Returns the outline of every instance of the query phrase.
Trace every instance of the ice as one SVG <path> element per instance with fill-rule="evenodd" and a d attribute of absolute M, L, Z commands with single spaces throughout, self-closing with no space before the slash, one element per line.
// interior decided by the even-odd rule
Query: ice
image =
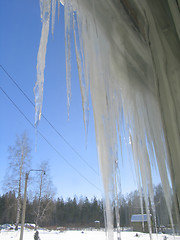
<path fill-rule="evenodd" d="M 54 29 L 55 19 L 56 5 L 56 1 L 58 0 L 52 0 L 52 36 L 54 33 Z M 58 13 L 58 18 L 59 16 L 59 12 Z M 58 10 L 59 11 L 59 7 Z"/>
<path fill-rule="evenodd" d="M 71 89 L 71 67 L 70 62 L 71 54 L 70 50 L 71 36 L 73 32 L 78 67 L 86 132 L 88 127 L 89 103 L 89 87 L 91 95 L 95 125 L 97 147 L 105 194 L 105 219 L 108 239 L 113 240 L 113 207 L 115 207 L 118 229 L 120 225 L 119 211 L 120 205 L 119 193 L 121 189 L 119 163 L 121 161 L 133 161 L 134 167 L 136 173 L 141 202 L 141 212 L 143 213 L 143 196 L 145 201 L 150 233 L 151 233 L 151 225 L 149 208 L 151 204 L 154 219 L 156 223 L 152 171 L 158 171 L 161 179 L 170 218 L 173 226 L 171 209 L 172 203 L 172 189 L 177 206 L 177 216 L 180 199 L 180 177 L 179 173 L 180 165 L 180 108 L 180 68 L 179 19 L 177 4 L 174 0 L 156 4 L 156 1 L 98 0 L 64 0 L 65 22 L 66 56 L 66 69 L 68 110 L 70 105 Z M 49 11 L 50 7 L 47 1 L 40 1 L 47 16 L 42 17 L 43 21 L 43 26 L 38 58 L 38 78 L 36 86 L 36 116 L 40 117 L 42 102 L 42 95 L 45 60 L 45 53 L 49 28 Z"/>
<path fill-rule="evenodd" d="M 75 13 L 74 11 L 73 18 L 73 23 L 74 37 L 76 56 L 77 64 L 79 76 L 80 85 L 81 89 L 82 102 L 83 108 L 83 116 L 86 134 L 87 137 L 88 126 L 89 118 L 89 77 L 88 66 L 85 61 L 85 58 L 89 57 L 83 52 L 83 42 L 81 37 L 80 39 L 81 34 L 83 34 L 81 27 L 79 24 L 79 18 L 78 13 Z M 83 36 L 86 37 L 88 36 Z"/>
<path fill-rule="evenodd" d="M 64 15 L 65 19 L 65 45 L 66 63 L 66 76 L 67 94 L 67 102 L 68 116 L 68 120 L 69 118 L 69 110 L 70 106 L 71 92 L 71 56 L 71 41 L 72 23 L 72 7 L 70 3 L 70 0 L 66 0 L 68 1 L 65 1 Z"/>
<path fill-rule="evenodd" d="M 44 75 L 45 63 L 46 49 L 48 40 L 49 30 L 50 13 L 51 5 L 51 1 L 47 0 L 40 0 L 41 19 L 42 23 L 42 29 L 40 42 L 38 54 L 37 59 L 37 80 L 34 88 L 35 100 L 35 125 L 37 126 L 40 119 L 41 119 L 41 115 L 43 99 L 43 93 Z"/>

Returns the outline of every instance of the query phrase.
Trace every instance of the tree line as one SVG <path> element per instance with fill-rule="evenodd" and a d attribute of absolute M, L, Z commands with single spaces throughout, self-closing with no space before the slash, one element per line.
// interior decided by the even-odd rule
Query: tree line
<path fill-rule="evenodd" d="M 26 222 L 33 223 L 37 224 L 37 213 L 39 207 L 39 214 L 38 225 L 42 227 L 52 226 L 57 227 L 57 226 L 68 227 L 95 227 L 95 221 L 100 221 L 100 227 L 104 227 L 104 221 L 103 200 L 99 200 L 95 197 L 90 200 L 86 197 L 79 197 L 81 198 L 74 197 L 73 199 L 69 198 L 66 201 L 62 198 L 50 199 L 45 195 L 40 201 L 39 205 L 39 200 L 36 196 L 33 200 L 27 199 L 26 216 Z M 121 196 L 121 200 L 120 217 L 121 227 L 131 227 L 131 216 L 134 214 L 141 214 L 140 205 L 140 200 L 139 196 L 138 191 L 134 191 L 125 196 Z M 0 197 L 0 224 L 9 223 L 16 223 L 17 205 L 17 200 L 18 196 L 16 196 L 15 192 L 10 191 Z M 156 217 L 158 226 L 162 225 L 166 226 L 170 225 L 170 222 L 165 201 L 163 191 L 161 185 L 157 185 L 159 186 L 154 187 L 155 199 Z"/>
<path fill-rule="evenodd" d="M 100 221 L 102 227 L 104 227 L 103 204 L 102 200 L 97 200 L 96 197 L 90 200 L 86 197 L 81 197 L 79 200 L 76 196 L 73 199 L 69 198 L 66 201 L 62 198 L 58 198 L 55 200 L 51 199 L 50 201 L 45 196 L 41 201 L 40 217 L 38 223 L 40 227 L 49 226 L 77 227 L 94 227 L 94 221 Z M 0 196 L 0 224 L 4 224 L 6 223 L 13 224 L 16 222 L 17 206 L 17 198 L 14 192 L 9 192 Z M 35 198 L 31 201 L 27 198 L 26 207 L 26 218 L 25 222 L 30 223 L 36 223 L 37 213 L 38 208 L 39 204 L 39 199 Z M 48 201 L 48 208 L 45 210 L 45 206 L 47 206 Z M 41 211 L 44 211 L 43 215 Z"/>

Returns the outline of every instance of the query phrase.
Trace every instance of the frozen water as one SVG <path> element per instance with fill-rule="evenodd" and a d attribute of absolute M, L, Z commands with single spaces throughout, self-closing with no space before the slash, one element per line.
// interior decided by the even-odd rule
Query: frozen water
<path fill-rule="evenodd" d="M 89 108 L 89 87 L 91 95 L 95 125 L 97 148 L 104 187 L 106 211 L 105 215 L 107 226 L 107 238 L 113 240 L 113 206 L 115 206 L 117 219 L 119 223 L 119 194 L 120 190 L 119 161 L 133 160 L 139 189 L 141 197 L 141 207 L 142 211 L 142 196 L 144 196 L 149 222 L 149 230 L 151 234 L 151 224 L 149 210 L 150 203 L 155 217 L 152 171 L 156 168 L 160 175 L 167 204 L 169 214 L 172 224 L 171 204 L 171 187 L 173 187 L 174 196 L 177 196 L 176 200 L 178 213 L 178 202 L 180 202 L 180 177 L 179 173 L 180 165 L 180 108 L 180 64 L 179 23 L 178 7 L 176 1 L 167 1 L 156 4 L 156 1 L 100 0 L 64 0 L 65 22 L 66 58 L 68 109 L 70 105 L 71 90 L 70 41 L 71 34 L 74 33 L 74 38 L 84 114 L 85 127 L 87 133 Z M 41 8 L 43 23 L 40 46 L 38 55 L 36 93 L 36 123 L 40 117 L 42 104 L 45 58 L 45 53 L 49 29 L 49 14 L 50 8 L 49 1 L 43 0 L 41 4 Z M 121 148 L 121 154 L 117 153 Z M 53 14 L 56 14 L 53 7 Z"/>
<path fill-rule="evenodd" d="M 43 100 L 43 92 L 44 76 L 45 62 L 46 50 L 49 32 L 50 11 L 51 9 L 51 1 L 47 0 L 40 0 L 41 19 L 42 23 L 42 29 L 40 42 L 38 54 L 37 59 L 37 80 L 36 84 L 34 88 L 35 100 L 35 113 L 36 111 L 35 118 L 35 125 L 37 126 L 39 121 L 41 117 L 42 106 Z M 55 12 L 53 9 L 53 14 L 55 14 Z M 54 17 L 51 18 L 54 19 Z"/>
<path fill-rule="evenodd" d="M 56 0 L 52 0 L 52 36 L 54 33 L 54 27 L 55 19 L 56 5 Z M 58 10 L 59 12 L 59 7 Z M 59 1 L 58 2 L 59 4 Z"/>

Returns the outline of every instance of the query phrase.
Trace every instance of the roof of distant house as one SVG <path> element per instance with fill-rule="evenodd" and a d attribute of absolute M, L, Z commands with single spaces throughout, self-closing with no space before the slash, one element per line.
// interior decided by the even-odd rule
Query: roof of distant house
<path fill-rule="evenodd" d="M 147 214 L 135 214 L 137 215 L 132 215 L 131 220 L 131 222 L 144 222 L 142 221 L 146 222 L 148 221 L 147 218 Z"/>

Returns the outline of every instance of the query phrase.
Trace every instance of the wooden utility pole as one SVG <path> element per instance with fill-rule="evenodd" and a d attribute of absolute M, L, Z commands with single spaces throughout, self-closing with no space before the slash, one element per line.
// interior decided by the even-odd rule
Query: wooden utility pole
<path fill-rule="evenodd" d="M 20 236 L 20 240 L 23 240 L 23 236 L 24 228 L 25 219 L 26 203 L 27 189 L 27 185 L 29 174 L 31 171 L 40 171 L 44 172 L 45 175 L 45 171 L 43 170 L 30 170 L 30 171 L 26 173 L 25 182 L 24 196 L 23 203 L 23 210 L 22 214 L 21 229 Z"/>

